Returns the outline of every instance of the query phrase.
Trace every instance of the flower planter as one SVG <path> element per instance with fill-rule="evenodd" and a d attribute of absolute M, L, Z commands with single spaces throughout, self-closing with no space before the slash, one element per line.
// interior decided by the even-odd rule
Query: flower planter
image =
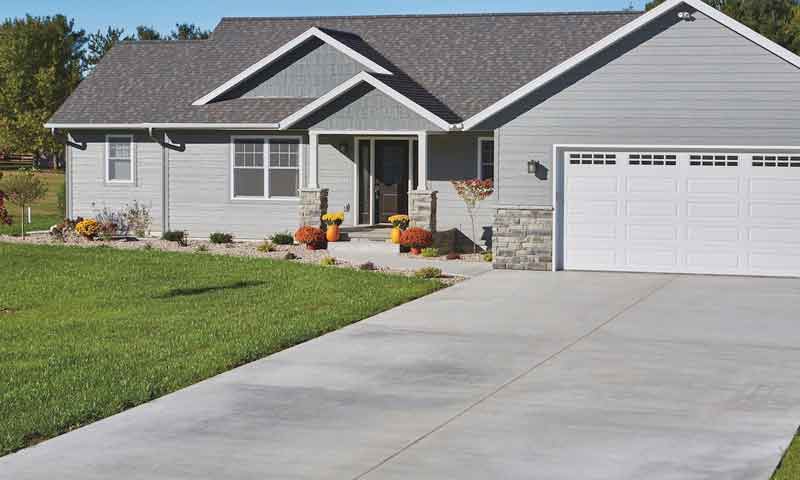
<path fill-rule="evenodd" d="M 411 247 L 410 252 L 413 255 L 420 255 L 421 253 L 421 248 L 413 247 Z"/>
<path fill-rule="evenodd" d="M 340 238 L 340 226 L 335 224 L 331 225 L 328 225 L 326 231 L 326 238 L 328 242 L 337 242 Z"/>
<path fill-rule="evenodd" d="M 396 227 L 391 229 L 391 242 L 394 244 L 399 244 L 402 232 L 403 231 L 399 228 Z"/>

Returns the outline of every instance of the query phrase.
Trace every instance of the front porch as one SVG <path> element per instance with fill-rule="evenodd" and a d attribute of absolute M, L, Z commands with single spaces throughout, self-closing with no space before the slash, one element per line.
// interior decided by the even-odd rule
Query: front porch
<path fill-rule="evenodd" d="M 333 132 L 309 131 L 309 138 L 306 185 L 300 192 L 300 225 L 320 226 L 323 213 L 342 210 L 345 214 L 344 227 L 370 227 L 390 224 L 388 218 L 399 213 L 409 215 L 412 225 L 436 232 L 436 215 L 437 192 L 429 189 L 428 172 L 428 132 Z"/>

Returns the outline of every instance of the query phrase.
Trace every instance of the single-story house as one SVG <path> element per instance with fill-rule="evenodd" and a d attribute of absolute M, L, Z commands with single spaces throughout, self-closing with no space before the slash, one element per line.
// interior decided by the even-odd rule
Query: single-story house
<path fill-rule="evenodd" d="M 224 18 L 205 41 L 124 42 L 114 47 L 45 126 L 67 140 L 68 213 L 72 218 L 137 200 L 151 206 L 159 230 L 186 230 L 196 238 L 214 231 L 233 232 L 238 238 L 259 238 L 303 224 L 319 224 L 323 211 L 345 211 L 345 227 L 383 224 L 391 214 L 408 212 L 415 224 L 440 232 L 454 229 L 480 246 L 492 246 L 496 268 L 599 270 L 782 275 L 800 275 L 800 58 L 698 0 L 670 0 L 648 12 L 543 13 L 267 18 Z M 495 192 L 481 207 L 475 236 L 452 179 L 493 179 Z"/>

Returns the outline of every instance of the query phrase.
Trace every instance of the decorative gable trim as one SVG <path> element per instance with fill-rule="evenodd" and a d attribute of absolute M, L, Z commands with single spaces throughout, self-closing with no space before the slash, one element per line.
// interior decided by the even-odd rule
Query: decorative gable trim
<path fill-rule="evenodd" d="M 357 85 L 363 82 L 367 83 L 388 96 L 432 123 L 445 130 L 451 130 L 451 124 L 426 109 L 396 90 L 390 87 L 371 74 L 366 72 L 361 72 L 333 89 L 321 97 L 315 100 L 296 112 L 279 122 L 281 131 L 289 128 L 299 121 L 331 102 Z"/>
<path fill-rule="evenodd" d="M 300 45 L 311 37 L 315 37 L 330 45 L 349 57 L 363 65 L 369 71 L 380 74 L 393 75 L 388 70 L 316 27 L 312 27 L 258 62 L 252 65 L 237 75 L 191 104 L 197 106 L 205 105 L 221 95 L 229 91 Z"/>
<path fill-rule="evenodd" d="M 463 130 L 469 130 L 530 94 L 540 87 L 553 80 L 579 64 L 609 47 L 631 34 L 641 29 L 651 22 L 682 4 L 689 6 L 746 38 L 782 59 L 795 66 L 800 68 L 800 57 L 791 52 L 700 0 L 668 0 L 657 7 L 622 27 L 570 58 L 529 82 L 463 122 L 462 126 Z"/>

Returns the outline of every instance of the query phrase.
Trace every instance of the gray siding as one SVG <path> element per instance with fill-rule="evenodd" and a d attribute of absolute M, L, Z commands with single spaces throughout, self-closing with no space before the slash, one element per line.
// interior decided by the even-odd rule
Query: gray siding
<path fill-rule="evenodd" d="M 554 144 L 746 145 L 797 145 L 800 137 L 800 97 L 798 69 L 700 13 L 695 13 L 695 22 L 679 21 L 676 15 L 666 14 L 662 20 L 540 90 L 518 104 L 487 122 L 486 128 L 498 127 L 499 201 L 504 204 L 552 205 L 552 152 Z M 541 160 L 548 171 L 545 180 L 527 173 L 527 162 L 532 159 Z"/>
<path fill-rule="evenodd" d="M 354 204 L 354 142 L 352 136 L 335 136 L 321 135 L 319 141 L 318 159 L 319 169 L 318 175 L 320 187 L 329 189 L 328 202 L 328 212 L 336 212 L 341 211 L 345 212 L 344 226 L 352 226 L 354 217 L 357 213 L 357 204 Z M 347 146 L 347 153 L 343 154 L 338 148 L 343 144 Z"/>
<path fill-rule="evenodd" d="M 331 46 L 317 39 L 313 39 L 291 52 L 247 82 L 232 96 L 251 97 L 295 98 L 316 98 L 321 96 L 363 70 L 362 65 Z"/>
<path fill-rule="evenodd" d="M 76 143 L 85 144 L 85 149 L 70 147 L 69 173 L 70 177 L 70 217 L 93 217 L 104 208 L 119 210 L 126 205 L 136 201 L 150 208 L 153 221 L 152 230 L 158 232 L 161 228 L 162 147 L 143 133 L 134 135 L 135 144 L 134 149 L 135 163 L 133 184 L 110 184 L 105 181 L 105 132 L 71 132 L 72 137 Z"/>
<path fill-rule="evenodd" d="M 440 128 L 383 93 L 375 89 L 370 85 L 363 83 L 302 121 L 299 128 L 312 128 L 316 130 L 342 130 L 365 131 L 398 130 L 441 130 Z"/>
<path fill-rule="evenodd" d="M 232 200 L 230 188 L 231 148 L 231 134 L 202 132 L 182 133 L 170 133 L 170 140 L 183 146 L 183 151 L 169 150 L 168 162 L 169 168 L 169 228 L 187 230 L 192 237 L 205 237 L 210 233 L 216 231 L 230 232 L 243 239 L 258 239 L 279 231 L 294 231 L 298 224 L 298 200 Z M 305 166 L 307 157 L 307 138 L 303 136 L 302 157 Z M 253 132 L 243 132 L 242 135 L 258 135 Z"/>
<path fill-rule="evenodd" d="M 477 178 L 477 173 L 478 137 L 492 137 L 491 133 L 474 134 L 460 134 L 430 135 L 428 141 L 428 172 L 430 189 L 438 191 L 437 218 L 437 230 L 442 231 L 454 228 L 474 241 L 471 223 L 464 204 L 453 188 L 451 180 Z M 477 244 L 482 245 L 491 237 L 490 230 L 494 217 L 495 195 L 481 203 L 476 222 Z"/>

